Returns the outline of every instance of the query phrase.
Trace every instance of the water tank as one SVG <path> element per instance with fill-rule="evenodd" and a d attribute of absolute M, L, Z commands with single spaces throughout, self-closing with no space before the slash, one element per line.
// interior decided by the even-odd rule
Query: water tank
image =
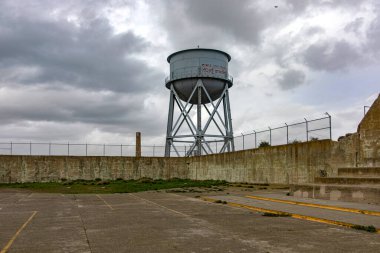
<path fill-rule="evenodd" d="M 170 75 L 166 78 L 165 83 L 169 90 L 172 84 L 176 92 L 181 100 L 186 101 L 188 100 L 199 79 L 201 79 L 212 101 L 213 101 L 219 98 L 223 92 L 226 82 L 229 88 L 233 85 L 233 80 L 228 73 L 228 63 L 231 59 L 230 55 L 222 51 L 213 49 L 196 48 L 194 49 L 189 49 L 176 52 L 168 56 L 167 60 L 170 65 Z M 205 93 L 202 92 L 201 104 L 206 104 L 210 102 Z M 197 96 L 193 96 L 189 103 L 193 104 L 197 104 Z"/>

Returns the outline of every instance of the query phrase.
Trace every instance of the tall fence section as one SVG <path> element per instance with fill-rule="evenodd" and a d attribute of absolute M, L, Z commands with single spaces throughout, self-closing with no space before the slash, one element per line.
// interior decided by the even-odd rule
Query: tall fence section
<path fill-rule="evenodd" d="M 235 147 L 236 151 L 241 150 L 257 148 L 261 146 L 273 146 L 306 141 L 328 139 L 332 138 L 331 133 L 332 129 L 331 124 L 331 117 L 327 112 L 325 117 L 310 120 L 306 119 L 301 122 L 290 124 L 285 123 L 284 125 L 273 128 L 264 129 L 259 131 L 253 130 L 247 133 L 243 133 L 234 137 Z M 136 145 L 116 144 L 91 144 L 65 143 L 49 143 L 43 142 L 39 143 L 29 142 L 0 142 L 0 155 L 43 155 L 78 156 L 136 156 Z M 165 153 L 165 145 L 141 145 L 141 156 L 150 157 L 163 157 Z M 176 146 L 176 150 L 171 151 L 171 156 L 177 157 L 180 156 L 185 156 L 190 148 L 190 146 Z M 208 153 L 213 153 L 221 148 L 217 145 L 224 145 L 215 141 L 214 146 L 208 146 Z"/>
<path fill-rule="evenodd" d="M 332 135 L 331 116 L 326 112 L 324 117 L 309 120 L 305 118 L 304 121 L 290 124 L 284 123 L 284 125 L 273 128 L 269 127 L 266 129 L 257 131 L 253 130 L 247 133 L 243 133 L 240 135 L 235 135 L 234 139 L 235 145 L 235 150 L 253 149 L 262 146 L 273 146 L 315 140 L 332 139 Z"/>

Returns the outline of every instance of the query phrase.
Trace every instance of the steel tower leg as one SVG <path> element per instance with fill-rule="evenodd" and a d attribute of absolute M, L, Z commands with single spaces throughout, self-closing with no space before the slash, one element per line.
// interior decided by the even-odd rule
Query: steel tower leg
<path fill-rule="evenodd" d="M 228 135 L 230 139 L 229 145 L 230 144 L 232 150 L 230 151 L 234 152 L 235 150 L 233 134 L 232 119 L 230 105 L 229 96 L 229 92 L 227 88 L 225 96 L 227 108 L 228 120 L 228 127 L 229 131 Z"/>
<path fill-rule="evenodd" d="M 223 98 L 223 104 L 224 120 L 226 128 L 225 133 L 226 131 L 226 136 L 224 140 L 225 144 L 227 147 L 228 152 L 230 152 L 229 135 L 229 128 L 230 130 L 228 115 L 227 108 L 227 104 L 226 95 L 224 95 Z"/>
<path fill-rule="evenodd" d="M 201 83 L 200 85 L 201 80 L 198 80 L 197 85 L 198 83 L 197 93 L 198 91 L 197 108 L 197 139 L 196 137 L 197 145 L 197 155 L 199 155 L 199 157 L 202 153 L 202 121 L 201 123 L 202 118 L 201 115 L 202 103 L 201 98 L 202 100 L 202 90 Z"/>
<path fill-rule="evenodd" d="M 165 153 L 165 157 L 170 157 L 171 150 L 172 138 L 171 134 L 173 125 L 174 104 L 174 96 L 173 89 L 172 85 L 170 90 L 169 109 L 168 115 L 167 132 L 166 138 Z"/>

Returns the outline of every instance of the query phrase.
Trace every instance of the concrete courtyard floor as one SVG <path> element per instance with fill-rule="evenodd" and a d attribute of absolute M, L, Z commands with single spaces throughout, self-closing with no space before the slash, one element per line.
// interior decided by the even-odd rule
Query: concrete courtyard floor
<path fill-rule="evenodd" d="M 20 190 L 4 190 L 0 191 L 0 252 L 159 252 L 358 252 L 380 252 L 380 235 L 348 228 L 288 217 L 267 217 L 258 212 L 242 208 L 205 201 L 194 195 L 208 195 L 230 201 L 239 200 L 245 193 L 228 189 L 222 192 L 205 194 L 188 193 L 146 192 L 130 194 L 86 194 L 72 195 L 37 193 Z M 270 207 L 283 208 L 275 205 L 265 204 Z M 261 197 L 266 191 L 260 191 Z M 243 203 L 249 205 L 249 201 Z"/>

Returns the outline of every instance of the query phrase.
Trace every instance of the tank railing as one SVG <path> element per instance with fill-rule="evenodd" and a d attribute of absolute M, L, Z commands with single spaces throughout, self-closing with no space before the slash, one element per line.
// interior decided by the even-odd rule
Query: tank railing
<path fill-rule="evenodd" d="M 182 72 L 178 74 L 178 73 L 172 76 L 170 76 L 170 75 L 165 78 L 165 83 L 176 80 L 184 78 L 199 77 L 208 77 L 219 78 L 231 81 L 232 83 L 233 81 L 233 77 L 230 75 L 219 75 L 211 74 L 199 73 L 199 71 L 191 71 L 189 72 Z"/>

